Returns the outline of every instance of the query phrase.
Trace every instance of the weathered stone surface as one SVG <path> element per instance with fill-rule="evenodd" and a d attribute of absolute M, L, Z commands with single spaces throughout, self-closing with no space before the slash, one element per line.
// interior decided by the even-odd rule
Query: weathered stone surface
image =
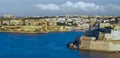
<path fill-rule="evenodd" d="M 110 51 L 114 52 L 115 51 L 120 51 L 120 41 L 107 41 L 95 40 L 97 41 L 89 40 L 81 40 L 81 45 L 80 43 L 79 49 L 88 50 L 102 51 Z"/>

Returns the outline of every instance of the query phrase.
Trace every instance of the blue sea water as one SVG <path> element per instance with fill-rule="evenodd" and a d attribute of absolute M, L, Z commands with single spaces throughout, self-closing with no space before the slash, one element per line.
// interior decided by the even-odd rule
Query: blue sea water
<path fill-rule="evenodd" d="M 87 51 L 83 51 L 73 50 L 68 49 L 66 44 L 69 42 L 74 41 L 77 36 L 80 36 L 84 34 L 81 32 L 50 32 L 52 33 L 44 34 L 24 34 L 8 33 L 0 33 L 0 58 L 99 58 L 103 57 L 101 58 L 106 58 L 110 56 L 112 54 L 102 53 L 98 53 L 94 52 L 96 53 L 92 52 L 92 53 Z"/>
<path fill-rule="evenodd" d="M 8 33 L 0 33 L 0 58 L 80 58 L 79 53 L 79 51 L 74 50 L 76 51 L 73 51 L 71 50 L 66 47 L 66 44 L 71 41 L 74 41 L 77 36 L 81 36 L 83 34 L 80 32 L 58 32 L 60 33 L 56 32 L 51 32 L 53 33 L 43 34 L 24 34 Z"/>

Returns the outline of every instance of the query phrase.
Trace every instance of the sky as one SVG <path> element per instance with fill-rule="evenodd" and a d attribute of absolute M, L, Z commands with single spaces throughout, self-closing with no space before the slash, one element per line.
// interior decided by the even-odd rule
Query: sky
<path fill-rule="evenodd" d="M 91 15 L 93 16 L 100 15 L 104 16 L 102 15 L 115 15 L 120 16 L 120 0 L 0 0 L 0 15 L 11 14 L 9 15 L 24 16 L 50 16 L 65 15 Z"/>

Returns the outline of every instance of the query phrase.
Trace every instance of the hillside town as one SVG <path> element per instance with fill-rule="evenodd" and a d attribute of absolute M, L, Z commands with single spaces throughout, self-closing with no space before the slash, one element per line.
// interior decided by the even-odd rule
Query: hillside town
<path fill-rule="evenodd" d="M 41 33 L 56 32 L 74 31 L 82 31 L 84 32 L 90 29 L 91 27 L 91 29 L 100 28 L 113 28 L 115 30 L 120 31 L 120 17 L 116 16 L 77 16 L 79 15 L 73 16 L 68 15 L 64 16 L 34 16 L 22 17 L 18 17 L 11 15 L 2 15 L 4 16 L 0 17 L 0 31 L 3 32 L 9 32 L 24 33 Z"/>

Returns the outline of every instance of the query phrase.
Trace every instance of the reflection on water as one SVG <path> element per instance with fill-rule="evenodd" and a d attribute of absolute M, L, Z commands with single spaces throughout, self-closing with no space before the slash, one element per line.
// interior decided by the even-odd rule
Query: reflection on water
<path fill-rule="evenodd" d="M 80 56 L 82 56 L 82 58 L 120 58 L 120 54 L 116 53 L 103 52 L 90 51 L 78 51 L 80 52 Z"/>

